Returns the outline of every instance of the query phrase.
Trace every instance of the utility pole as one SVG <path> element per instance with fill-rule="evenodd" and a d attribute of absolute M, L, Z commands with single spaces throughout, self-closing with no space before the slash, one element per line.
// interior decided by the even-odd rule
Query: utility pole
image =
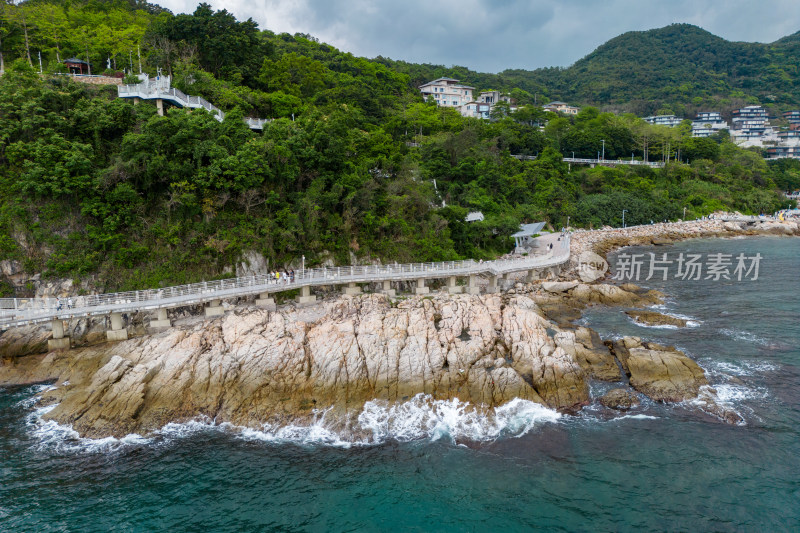
<path fill-rule="evenodd" d="M 28 62 L 30 66 L 33 66 L 30 54 L 30 50 L 29 43 L 27 23 L 25 14 L 25 10 L 21 7 L 20 8 L 22 14 L 24 33 L 26 53 Z"/>

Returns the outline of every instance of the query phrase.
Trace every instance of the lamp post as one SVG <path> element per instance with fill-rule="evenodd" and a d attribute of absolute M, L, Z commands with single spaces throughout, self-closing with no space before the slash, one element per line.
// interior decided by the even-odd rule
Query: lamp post
<path fill-rule="evenodd" d="M 304 268 L 305 261 L 305 257 L 303 254 L 302 259 L 302 276 L 304 279 L 305 275 L 304 277 L 305 266 Z"/>
<path fill-rule="evenodd" d="M 629 210 L 623 209 L 622 212 L 622 227 L 625 228 L 625 213 Z"/>
<path fill-rule="evenodd" d="M 686 218 L 686 207 L 684 207 L 683 210 L 683 219 L 685 222 Z"/>
<path fill-rule="evenodd" d="M 603 138 L 602 143 L 602 160 L 604 160 L 604 151 L 605 141 Z"/>

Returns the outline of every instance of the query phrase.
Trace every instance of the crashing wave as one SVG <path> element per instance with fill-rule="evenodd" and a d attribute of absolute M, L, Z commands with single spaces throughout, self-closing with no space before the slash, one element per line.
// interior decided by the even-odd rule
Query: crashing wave
<path fill-rule="evenodd" d="M 376 445 L 391 440 L 403 442 L 418 440 L 457 442 L 486 442 L 502 437 L 521 437 L 541 424 L 558 421 L 562 415 L 556 411 L 527 400 L 515 399 L 504 405 L 491 409 L 476 406 L 457 400 L 435 400 L 429 395 L 419 394 L 408 401 L 394 404 L 382 401 L 369 401 L 351 424 L 329 419 L 330 410 L 319 411 L 310 423 L 281 425 L 266 424 L 259 429 L 235 426 L 228 423 L 218 424 L 204 417 L 180 423 L 168 423 L 149 437 L 133 434 L 121 438 L 109 437 L 99 439 L 83 438 L 71 427 L 42 417 L 56 405 L 35 409 L 28 417 L 30 432 L 39 442 L 39 449 L 65 453 L 81 452 L 110 453 L 131 445 L 149 445 L 189 438 L 200 433 L 211 431 L 225 432 L 245 440 L 320 446 L 349 447 L 356 445 Z"/>

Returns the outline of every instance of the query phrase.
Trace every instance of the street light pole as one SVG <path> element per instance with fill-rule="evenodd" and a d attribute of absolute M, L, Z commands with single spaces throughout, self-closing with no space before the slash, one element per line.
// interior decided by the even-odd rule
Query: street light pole
<path fill-rule="evenodd" d="M 622 225 L 624 229 L 626 227 L 625 222 L 625 214 L 627 211 L 628 210 L 624 209 L 622 211 Z"/>
<path fill-rule="evenodd" d="M 305 277 L 304 274 L 305 269 L 304 265 L 305 261 L 305 257 L 303 254 L 302 259 L 302 274 L 303 278 Z"/>
<path fill-rule="evenodd" d="M 686 207 L 684 207 L 683 210 L 683 219 L 685 222 L 686 218 Z"/>
<path fill-rule="evenodd" d="M 604 151 L 605 141 L 603 138 L 602 143 L 602 160 L 604 160 Z"/>

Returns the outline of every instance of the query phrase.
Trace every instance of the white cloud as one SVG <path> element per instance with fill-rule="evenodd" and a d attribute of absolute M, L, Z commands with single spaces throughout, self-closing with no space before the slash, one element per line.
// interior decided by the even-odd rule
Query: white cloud
<path fill-rule="evenodd" d="M 800 30 L 800 11 L 795 0 L 726 0 L 526 0 L 209 0 L 215 9 L 226 9 L 241 19 L 252 18 L 263 28 L 277 32 L 308 33 L 343 50 L 367 57 L 383 56 L 417 62 L 463 65 L 481 71 L 496 72 L 509 68 L 533 69 L 544 66 L 567 66 L 590 52 L 604 42 L 626 31 L 650 29 L 677 22 L 692 23 L 729 40 L 769 42 Z M 186 0 L 165 0 L 160 4 L 176 12 L 193 12 L 197 4 Z"/>

